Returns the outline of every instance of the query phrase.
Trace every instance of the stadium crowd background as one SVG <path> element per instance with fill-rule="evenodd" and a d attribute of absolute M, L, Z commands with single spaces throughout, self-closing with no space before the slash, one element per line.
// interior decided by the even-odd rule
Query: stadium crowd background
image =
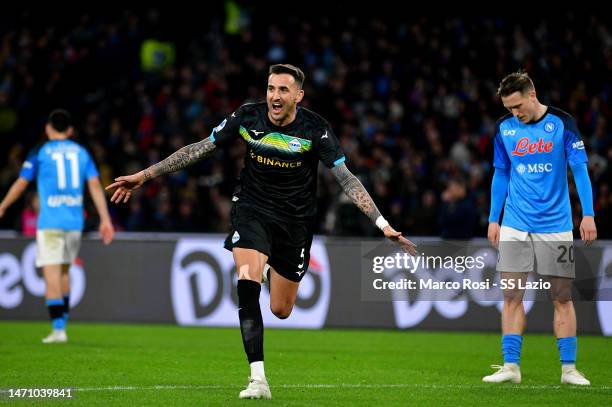
<path fill-rule="evenodd" d="M 0 193 L 4 194 L 17 176 L 28 151 L 43 138 L 44 123 L 51 108 L 64 107 L 72 112 L 78 140 L 90 150 L 99 168 L 103 185 L 108 185 L 115 176 L 132 173 L 158 161 L 184 145 L 207 137 L 214 126 L 244 102 L 264 100 L 268 65 L 285 61 L 302 67 L 306 74 L 304 105 L 328 119 L 342 143 L 349 168 L 359 177 L 391 224 L 409 236 L 432 235 L 453 238 L 485 237 L 488 219 L 493 137 L 496 119 L 507 113 L 494 93 L 502 76 L 524 67 L 534 79 L 540 100 L 564 109 L 575 117 L 588 150 L 599 237 L 612 239 L 612 148 L 611 119 L 612 28 L 608 14 L 555 14 L 554 21 L 536 17 L 442 17 L 346 15 L 326 18 L 307 12 L 279 16 L 228 1 L 207 11 L 206 15 L 165 9 L 136 11 L 109 11 L 99 14 L 61 13 L 61 19 L 34 12 L 6 13 L 0 19 Z M 232 189 L 243 160 L 245 146 L 240 141 L 189 169 L 149 183 L 125 206 L 111 205 L 113 220 L 120 231 L 223 232 L 228 230 Z M 337 235 L 373 235 L 378 233 L 343 194 L 329 172 L 320 167 L 318 233 Z M 35 226 L 36 198 L 33 189 L 19 205 L 14 205 L 0 222 L 0 228 L 20 230 L 29 235 Z M 575 227 L 580 223 L 581 211 L 574 185 L 570 183 Z M 95 211 L 89 207 L 88 228 L 96 229 Z"/>

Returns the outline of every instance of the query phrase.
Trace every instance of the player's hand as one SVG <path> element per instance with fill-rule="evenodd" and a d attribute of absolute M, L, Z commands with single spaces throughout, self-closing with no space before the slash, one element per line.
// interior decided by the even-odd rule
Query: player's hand
<path fill-rule="evenodd" d="M 385 236 L 390 240 L 400 245 L 401 249 L 414 256 L 418 253 L 416 244 L 415 244 L 409 240 L 402 236 L 401 232 L 396 231 L 390 226 L 386 226 L 383 231 Z"/>
<path fill-rule="evenodd" d="M 597 239 L 597 232 L 595 222 L 593 216 L 584 216 L 581 222 L 580 227 L 580 232 L 581 238 L 586 244 L 588 246 L 595 240 Z"/>
<path fill-rule="evenodd" d="M 5 213 L 5 209 L 1 207 L 0 208 L 0 218 L 2 218 L 3 217 Z"/>
<path fill-rule="evenodd" d="M 111 222 L 101 222 L 99 228 L 99 232 L 102 238 L 104 244 L 107 245 L 111 243 L 114 237 L 114 228 Z"/>
<path fill-rule="evenodd" d="M 488 228 L 488 232 L 487 237 L 489 241 L 492 245 L 493 247 L 498 248 L 499 241 L 500 235 L 500 225 L 496 222 L 490 222 Z"/>
<path fill-rule="evenodd" d="M 141 171 L 137 173 L 127 176 L 122 176 L 115 178 L 115 182 L 107 186 L 104 190 L 109 190 L 116 189 L 111 198 L 110 201 L 114 203 L 127 202 L 131 196 L 133 191 L 141 186 L 145 181 L 144 173 Z"/>

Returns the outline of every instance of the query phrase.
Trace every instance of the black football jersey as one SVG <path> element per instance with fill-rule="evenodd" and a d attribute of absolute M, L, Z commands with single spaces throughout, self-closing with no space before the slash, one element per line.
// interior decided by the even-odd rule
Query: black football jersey
<path fill-rule="evenodd" d="M 212 131 L 211 138 L 219 148 L 237 137 L 242 138 L 248 147 L 244 167 L 240 175 L 240 184 L 236 191 L 234 199 L 251 206 L 268 215 L 283 219 L 307 220 L 314 217 L 316 210 L 317 170 L 319 159 L 329 168 L 341 164 L 345 159 L 337 139 L 327 121 L 317 114 L 307 109 L 298 107 L 296 119 L 290 124 L 280 127 L 273 124 L 268 117 L 267 103 L 244 104 Z"/>

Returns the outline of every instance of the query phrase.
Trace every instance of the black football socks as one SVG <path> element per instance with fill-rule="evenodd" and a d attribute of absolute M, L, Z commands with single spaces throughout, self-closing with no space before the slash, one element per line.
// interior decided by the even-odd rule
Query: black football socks
<path fill-rule="evenodd" d="M 249 363 L 259 361 L 263 361 L 263 323 L 259 300 L 261 288 L 261 283 L 250 280 L 242 280 L 238 280 L 237 289 L 239 308 L 239 313 L 240 325 L 244 347 Z"/>

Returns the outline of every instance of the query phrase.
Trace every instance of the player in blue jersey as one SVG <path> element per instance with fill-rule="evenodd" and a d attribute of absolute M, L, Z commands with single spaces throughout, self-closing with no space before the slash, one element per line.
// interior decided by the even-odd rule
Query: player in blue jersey
<path fill-rule="evenodd" d="M 511 112 L 497 122 L 494 146 L 494 165 L 488 235 L 489 241 L 499 249 L 497 270 L 501 272 L 501 280 L 507 282 L 502 313 L 502 346 L 504 366 L 494 366 L 498 371 L 482 379 L 486 382 L 506 382 L 521 383 L 520 358 L 525 320 L 523 301 L 524 288 L 528 272 L 536 271 L 551 283 L 550 293 L 554 306 L 554 330 L 557 340 L 562 370 L 561 383 L 584 385 L 591 384 L 575 367 L 577 346 L 575 313 L 571 295 L 571 287 L 575 275 L 573 253 L 572 219 L 567 180 L 567 165 L 571 168 L 582 207 L 583 216 L 580 228 L 581 239 L 588 245 L 597 237 L 594 215 L 592 191 L 587 168 L 587 155 L 574 119 L 566 112 L 540 103 L 537 98 L 534 84 L 525 72 L 517 72 L 507 76 L 501 81 L 498 92 L 503 105 Z M 502 226 L 498 225 L 503 206 L 504 212 Z"/>
<path fill-rule="evenodd" d="M 37 236 L 36 267 L 42 267 L 46 285 L 46 303 L 52 323 L 52 333 L 43 339 L 43 343 L 59 343 L 67 341 L 66 328 L 69 310 L 69 267 L 77 255 L 80 245 L 81 232 L 84 224 L 83 193 L 85 181 L 101 220 L 99 230 L 105 244 L 109 244 L 113 239 L 114 231 L 95 164 L 86 150 L 77 143 L 69 139 L 73 132 L 70 115 L 66 110 L 57 109 L 50 114 L 45 130 L 49 140 L 31 151 L 23 165 L 20 175 L 0 204 L 0 218 L 4 215 L 6 209 L 20 197 L 30 182 L 36 179 L 40 203 L 40 211 L 37 224 Z"/>

